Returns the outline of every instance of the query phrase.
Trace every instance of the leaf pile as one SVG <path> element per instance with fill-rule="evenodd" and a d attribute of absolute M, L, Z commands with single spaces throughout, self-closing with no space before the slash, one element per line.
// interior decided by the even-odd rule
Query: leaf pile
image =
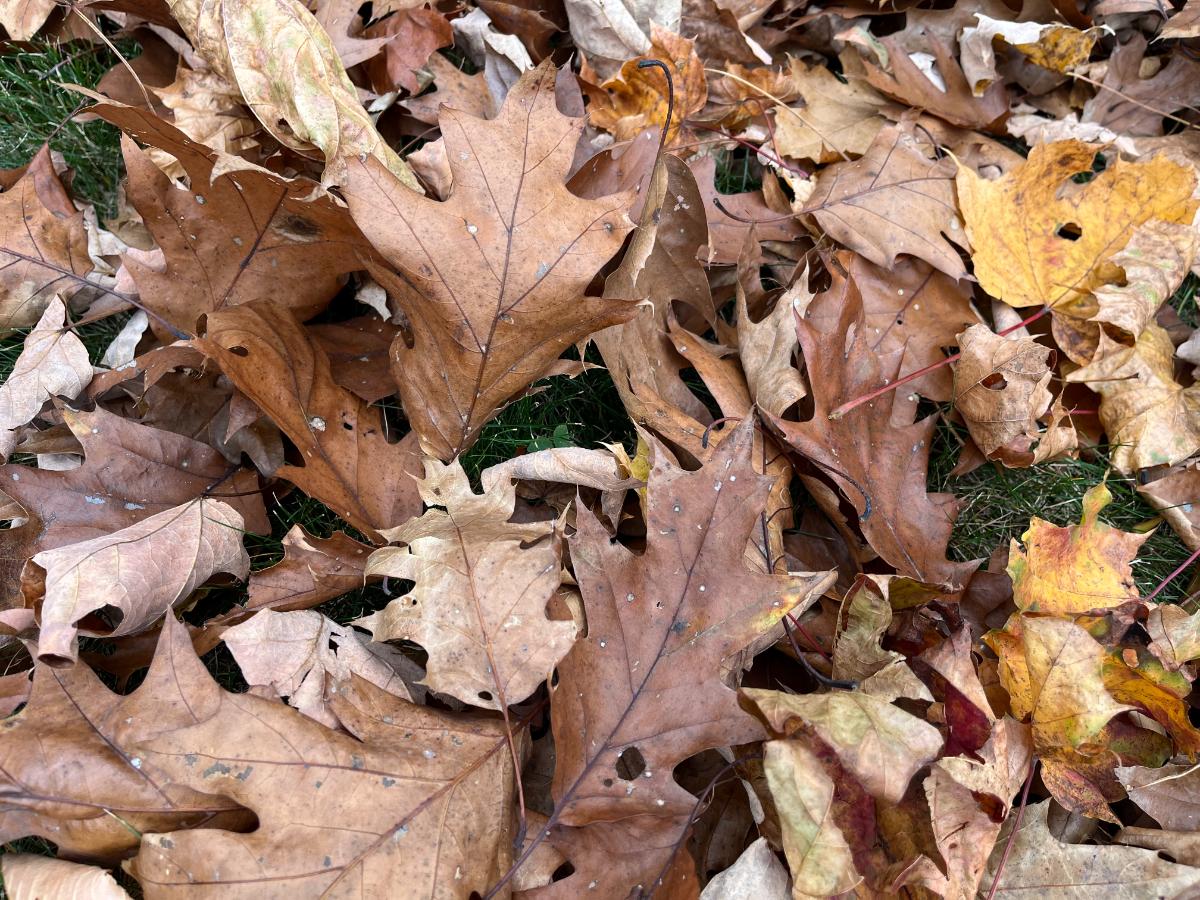
<path fill-rule="evenodd" d="M 1193 896 L 1200 888 L 1199 610 L 1157 602 L 1168 581 L 1139 588 L 1133 567 L 1154 526 L 1175 533 L 1200 555 L 1200 338 L 1183 309 L 1200 275 L 1200 3 L 957 4 L 947 9 L 713 0 L 349 4 L 345 2 L 51 4 L 0 2 L 0 23 L 12 43 L 42 34 L 84 51 L 112 33 L 143 48 L 84 95 L 82 116 L 120 129 L 125 176 L 113 219 L 71 195 L 72 176 L 50 144 L 0 179 L 0 324 L 18 351 L 0 388 L 0 833 L 3 886 L 11 897 L 756 897 Z M 932 444 L 947 432 L 960 436 L 957 469 L 1024 469 L 1103 455 L 1161 514 L 1134 533 L 1107 524 L 1108 483 L 1088 485 L 1077 525 L 1039 519 L 987 560 L 958 561 L 949 550 L 960 500 L 928 488 Z M 573 447 L 565 430 L 479 472 L 470 451 L 506 407 L 602 366 L 636 434 L 636 446 Z M 280 508 L 297 502 L 326 511 L 340 531 L 280 528 Z M 98 352 L 88 326 L 120 322 Z"/>

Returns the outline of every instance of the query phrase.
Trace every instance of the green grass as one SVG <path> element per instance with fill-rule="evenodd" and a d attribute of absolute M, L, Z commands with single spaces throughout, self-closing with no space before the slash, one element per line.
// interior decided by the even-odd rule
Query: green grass
<path fill-rule="evenodd" d="M 74 172 L 71 188 L 75 197 L 92 201 L 103 218 L 114 214 L 116 193 L 122 170 L 118 129 L 103 122 L 78 123 L 69 120 L 88 101 L 81 95 L 58 86 L 68 82 L 93 88 L 118 59 L 105 45 L 80 42 L 59 45 L 40 41 L 0 54 L 0 168 L 24 166 L 49 138 L 52 148 L 61 151 Z M 135 43 L 123 40 L 117 47 L 130 58 L 138 53 Z"/>

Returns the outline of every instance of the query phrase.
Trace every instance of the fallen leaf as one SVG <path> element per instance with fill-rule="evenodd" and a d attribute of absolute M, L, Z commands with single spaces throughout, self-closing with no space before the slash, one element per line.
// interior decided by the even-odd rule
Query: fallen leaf
<path fill-rule="evenodd" d="M 7 896 L 14 900 L 41 900 L 52 897 L 64 900 L 129 900 L 129 894 L 117 884 L 111 873 L 101 868 L 25 853 L 6 853 L 0 861 L 0 870 Z"/>
<path fill-rule="evenodd" d="M 1151 639 L 1148 649 L 1170 670 L 1178 670 L 1183 664 L 1200 657 L 1200 612 L 1190 615 L 1178 606 L 1159 604 L 1151 608 L 1145 627 Z"/>
<path fill-rule="evenodd" d="M 419 508 L 415 485 L 409 473 L 416 467 L 415 441 L 407 438 L 395 444 L 389 443 L 381 413 L 338 385 L 332 380 L 329 360 L 287 309 L 258 301 L 208 315 L 206 335 L 193 343 L 220 366 L 222 372 L 274 422 L 300 450 L 302 464 L 281 466 L 275 473 L 324 503 L 368 536 L 412 517 Z"/>
<path fill-rule="evenodd" d="M 72 665 L 78 658 L 77 635 L 120 636 L 140 631 L 190 597 L 193 591 L 219 572 L 245 579 L 251 561 L 242 545 L 243 519 L 233 508 L 218 500 L 199 499 L 159 513 L 111 534 L 35 554 L 29 564 L 39 623 L 37 659 L 54 666 Z"/>
<path fill-rule="evenodd" d="M 1160 36 L 1166 38 L 1187 38 L 1200 36 L 1200 4 L 1195 0 L 1186 0 L 1182 8 L 1176 10 L 1171 14 L 1160 31 Z"/>
<path fill-rule="evenodd" d="M 416 483 L 428 508 L 423 515 L 382 533 L 388 540 L 405 546 L 379 548 L 368 558 L 365 574 L 415 581 L 414 589 L 390 601 L 384 609 L 353 623 L 371 632 L 375 641 L 406 640 L 420 644 L 429 654 L 424 685 L 475 706 L 502 710 L 527 698 L 546 680 L 576 640 L 576 623 L 548 619 L 547 606 L 561 582 L 560 542 L 555 522 L 510 524 L 516 500 L 514 483 L 508 479 L 496 480 L 484 494 L 474 493 L 460 464 L 426 460 L 425 478 Z"/>
<path fill-rule="evenodd" d="M 632 817 L 671 817 L 674 829 L 684 825 L 696 799 L 673 780 L 671 773 L 678 762 L 704 749 L 752 740 L 763 732 L 753 717 L 739 708 L 722 661 L 753 643 L 772 639 L 784 614 L 803 611 L 833 581 L 833 572 L 777 576 L 753 573 L 738 562 L 767 495 L 770 480 L 754 474 L 748 458 L 753 432 L 749 419 L 719 445 L 710 461 L 698 472 L 686 473 L 668 462 L 659 448 L 646 490 L 647 547 L 640 557 L 613 541 L 591 513 L 581 507 L 570 551 L 587 614 L 588 631 L 558 666 L 559 683 L 551 692 L 557 759 L 553 786 L 558 823 L 580 829 L 585 844 L 597 823 Z M 652 855 L 642 861 L 641 880 L 653 879 L 670 858 Z M 577 873 L 563 885 L 586 883 L 594 876 L 569 854 Z M 612 891 L 623 894 L 627 885 L 615 885 Z"/>
<path fill-rule="evenodd" d="M 374 87 L 381 94 L 401 87 L 413 94 L 419 93 L 424 86 L 419 79 L 419 73 L 436 50 L 452 43 L 453 35 L 450 24 L 442 13 L 426 6 L 407 4 L 408 8 L 395 9 L 392 15 L 370 26 L 363 34 L 368 39 L 381 39 L 382 51 L 367 67 Z"/>
<path fill-rule="evenodd" d="M 55 171 L 47 144 L 38 152 L 16 181 L 0 193 L 0 327 L 9 328 L 35 324 L 56 293 L 67 296 L 89 284 L 87 277 L 94 267 L 88 256 L 83 214 L 76 210 Z"/>
<path fill-rule="evenodd" d="M 412 191 L 421 190 L 410 169 L 381 137 L 359 99 L 328 34 L 300 0 L 273 0 L 268 4 L 251 9 L 240 4 L 202 3 L 197 0 L 167 0 L 173 17 L 214 71 L 236 86 L 264 127 L 282 143 L 300 152 L 314 145 L 326 155 L 325 183 L 342 183 L 348 159 L 364 154 L 374 157 Z"/>
<path fill-rule="evenodd" d="M 1200 767 L 1183 765 L 1167 765 L 1160 768 L 1128 767 L 1117 768 L 1116 773 L 1132 800 L 1164 828 L 1195 831 L 1200 820 Z"/>
<path fill-rule="evenodd" d="M 1111 262 L 1125 270 L 1125 283 L 1121 285 L 1107 284 L 1094 290 L 1098 310 L 1093 318 L 1096 322 L 1107 323 L 1136 339 L 1154 319 L 1155 314 L 1180 286 L 1200 249 L 1200 235 L 1190 225 L 1152 220 L 1135 230 L 1122 251 L 1111 257 Z"/>
<path fill-rule="evenodd" d="M 1142 71 L 1147 43 L 1144 37 L 1135 33 L 1128 41 L 1115 47 L 1108 63 L 1104 79 L 1095 95 L 1083 108 L 1082 120 L 1099 124 L 1126 135 L 1163 135 L 1165 118 L 1200 102 L 1200 65 L 1186 55 L 1172 54 L 1164 65 L 1148 77 L 1143 77 Z"/>
<path fill-rule="evenodd" d="M 15 41 L 28 41 L 40 30 L 56 7 L 54 0 L 4 0 L 0 5 L 0 24 L 8 34 L 9 39 Z"/>
<path fill-rule="evenodd" d="M 1113 450 L 1110 459 L 1111 466 L 1123 473 L 1159 465 L 1170 465 L 1188 458 L 1200 447 L 1200 390 L 1194 385 L 1184 388 L 1174 378 L 1174 348 L 1167 331 L 1150 322 L 1132 347 L 1122 347 L 1102 333 L 1095 359 L 1089 364 L 1070 373 L 1065 380 L 1085 384 L 1101 397 L 1099 416 Z"/>
<path fill-rule="evenodd" d="M 400 674 L 383 655 L 374 653 L 350 627 L 340 625 L 315 610 L 285 612 L 263 609 L 241 623 L 225 629 L 221 635 L 249 685 L 268 689 L 307 716 L 332 728 L 337 728 L 338 720 L 328 707 L 330 692 L 338 685 L 358 676 L 386 693 L 411 701 L 411 696 Z"/>
<path fill-rule="evenodd" d="M 1108 897 L 1132 900 L 1149 895 L 1171 897 L 1186 893 L 1200 881 L 1200 871 L 1166 861 L 1153 851 L 1130 847 L 1061 844 L 1046 827 L 1050 801 L 1027 805 L 1018 830 L 1012 837 L 1010 856 L 1002 871 L 996 896 L 1029 896 L 1030 892 L 1049 893 L 1056 897 L 1085 899 L 1101 893 Z M 1000 858 L 1006 848 L 1002 840 L 994 850 L 985 879 L 988 884 L 999 867 Z"/>
<path fill-rule="evenodd" d="M 792 896 L 796 898 L 832 896 L 853 890 L 863 880 L 855 866 L 851 850 L 841 829 L 830 814 L 835 787 L 816 757 L 798 741 L 769 741 L 764 746 L 764 768 L 772 797 L 781 818 L 783 845 L 793 880 Z"/>
<path fill-rule="evenodd" d="M 1138 492 L 1158 511 L 1187 547 L 1194 550 L 1200 547 L 1200 470 L 1196 463 L 1186 463 L 1166 471 L 1160 479 L 1137 485 Z"/>
<path fill-rule="evenodd" d="M 67 323 L 66 308 L 60 296 L 55 296 L 46 306 L 37 324 L 25 338 L 22 349 L 6 379 L 0 386 L 0 429 L 15 429 L 33 420 L 49 398 L 56 397 L 74 399 L 91 381 L 93 370 L 86 347 Z"/>
<path fill-rule="evenodd" d="M 1159 852 L 1180 864 L 1193 867 L 1200 866 L 1200 836 L 1192 832 L 1170 831 L 1139 827 L 1123 827 L 1113 838 L 1113 842 L 1120 845 L 1138 847 Z"/>
<path fill-rule="evenodd" d="M 1101 33 L 1100 29 L 1081 30 L 1058 23 L 1041 23 L 1034 21 L 1015 22 L 999 20 L 983 14 L 976 14 L 978 24 L 964 29 L 959 39 L 963 72 L 977 97 L 998 79 L 994 46 L 998 41 L 1012 48 L 1034 64 L 1058 73 L 1067 74 L 1075 67 L 1087 62 L 1093 46 Z"/>
<path fill-rule="evenodd" d="M 650 48 L 649 34 L 652 19 L 670 24 L 679 20 L 682 0 L 668 0 L 664 3 L 657 0 L 619 0 L 601 5 L 585 0 L 563 0 L 569 22 L 571 35 L 575 43 L 586 55 L 590 63 L 605 77 L 616 72 L 625 60 L 643 53 Z"/>
<path fill-rule="evenodd" d="M 773 310 L 757 323 L 752 319 L 748 308 L 746 291 L 739 281 L 736 297 L 738 351 L 742 367 L 754 406 L 772 415 L 780 416 L 809 394 L 804 378 L 793 364 L 793 358 L 799 349 L 794 318 L 811 300 L 812 294 L 807 291 L 808 272 L 804 271 L 797 276 L 797 291 L 789 292 L 778 300 Z"/>
<path fill-rule="evenodd" d="M 952 242 L 966 247 L 952 185 L 953 163 L 948 159 L 928 159 L 911 130 L 902 125 L 881 129 L 860 160 L 830 164 L 818 173 L 814 189 L 803 210 L 812 215 L 827 234 L 882 267 L 892 267 L 901 253 L 916 256 L 956 279 L 964 277 L 967 272 Z"/>
<path fill-rule="evenodd" d="M 147 145 L 171 153 L 187 172 L 191 189 L 179 190 L 127 137 L 123 142 L 129 195 L 164 254 L 166 266 L 159 270 L 126 256 L 125 265 L 136 282 L 142 303 L 190 336 L 202 315 L 257 300 L 270 299 L 308 319 L 324 308 L 340 288 L 343 274 L 364 267 L 371 248 L 345 211 L 327 196 L 312 198 L 316 183 L 302 179 L 287 180 L 256 167 L 225 172 L 221 157 L 145 111 L 108 103 L 93 108 L 96 113 Z"/>
<path fill-rule="evenodd" d="M 218 152 L 218 158 L 227 155 L 241 155 L 259 145 L 254 135 L 258 130 L 257 120 L 241 104 L 242 98 L 238 89 L 212 70 L 205 68 L 197 70 L 179 64 L 174 81 L 165 87 L 152 89 L 154 93 L 172 113 L 172 123 L 186 137 Z M 168 177 L 177 179 L 189 174 L 183 162 L 165 149 L 153 147 L 146 152 Z"/>
<path fill-rule="evenodd" d="M 788 737 L 807 726 L 837 754 L 842 764 L 878 801 L 899 803 L 915 773 L 936 758 L 943 745 L 942 737 L 933 726 L 887 701 L 859 691 L 836 691 L 820 694 L 801 695 L 757 689 L 743 689 L 742 695 L 754 705 L 767 725 L 777 736 Z"/>
<path fill-rule="evenodd" d="M 443 897 L 485 891 L 509 865 L 513 836 L 509 802 L 515 781 L 502 722 L 493 717 L 449 714 L 407 703 L 359 679 L 342 686 L 329 704 L 350 735 L 339 734 L 276 701 L 223 691 L 202 668 L 181 625 L 169 618 L 156 656 L 173 660 L 182 695 L 207 713 L 198 723 L 140 740 L 135 722 L 128 737 L 146 763 L 168 774 L 174 784 L 238 801 L 257 814 L 257 828 L 248 834 L 212 829 L 143 834 L 140 850 L 131 867 L 132 875 L 162 891 L 185 890 L 203 897 L 263 897 L 265 892 L 329 896 L 350 888 L 372 896 Z"/>
<path fill-rule="evenodd" d="M 480 429 L 506 401 L 540 377 L 562 351 L 584 336 L 629 317 L 635 311 L 625 302 L 587 298 L 582 293 L 596 271 L 615 253 L 630 225 L 622 212 L 630 198 L 618 194 L 601 201 L 585 201 L 568 193 L 562 183 L 582 122 L 559 114 L 554 105 L 554 68 L 544 65 L 515 85 L 498 117 L 486 122 L 446 108 L 441 117 L 455 188 L 443 204 L 420 197 L 374 164 L 352 161 L 345 193 L 353 215 L 398 273 L 372 272 L 398 299 L 412 326 L 411 346 L 399 337 L 393 344 L 392 366 L 406 410 L 427 454 L 447 460 L 470 445 Z M 521 160 L 537 160 L 537 167 L 527 172 Z"/>
<path fill-rule="evenodd" d="M 960 165 L 957 177 L 958 196 L 971 244 L 976 278 L 990 295 L 1016 308 L 1044 304 L 1062 315 L 1090 318 L 1089 295 L 1099 287 L 1118 280 L 1121 274 L 1111 258 L 1125 246 L 1139 227 L 1152 220 L 1189 224 L 1197 205 L 1191 198 L 1196 175 L 1162 156 L 1132 164 L 1118 158 L 1084 184 L 1070 181 L 1078 173 L 1090 173 L 1097 149 L 1077 140 L 1035 145 L 1023 166 L 991 182 Z M 1072 347 L 1059 345 L 1076 362 L 1087 363 L 1087 358 L 1077 359 Z"/>
<path fill-rule="evenodd" d="M 789 80 L 800 95 L 804 105 L 792 107 L 775 106 L 774 146 L 780 155 L 793 159 L 827 163 L 866 153 L 879 132 L 886 124 L 881 112 L 888 102 L 860 79 L 843 83 L 825 65 L 807 66 L 793 58 L 790 62 Z"/>
<path fill-rule="evenodd" d="M 1112 717 L 1131 707 L 1117 702 L 1108 691 L 1103 678 L 1104 648 L 1075 622 L 1064 619 L 1023 616 L 1020 620 L 1020 634 L 992 631 L 983 639 L 1000 658 L 1000 679 L 1009 695 L 1014 715 L 1032 722 L 1035 747 L 1042 754 L 1057 747 L 1075 748 L 1095 737 Z"/>
<path fill-rule="evenodd" d="M 1031 462 L 1039 462 L 1072 449 L 1077 444 L 1072 425 L 1043 427 L 1039 421 L 1048 413 L 1053 397 L 1048 387 L 1053 374 L 1054 352 L 1033 340 L 1014 336 L 1005 338 L 993 333 L 983 325 L 974 325 L 958 337 L 961 357 L 955 368 L 955 407 L 967 423 L 972 438 L 983 454 L 1011 465 L 1020 463 L 1023 455 L 1032 456 Z"/>
<path fill-rule="evenodd" d="M 639 57 L 625 61 L 616 75 L 605 81 L 592 96 L 592 104 L 587 108 L 590 123 L 609 132 L 619 141 L 630 140 L 650 126 L 667 123 L 668 99 L 667 86 L 661 70 L 654 67 L 640 67 L 640 63 L 653 59 L 663 62 L 673 71 L 674 103 L 668 129 L 667 144 L 674 142 L 687 118 L 703 109 L 707 99 L 707 86 L 703 63 L 694 50 L 696 42 L 651 22 L 650 47 Z"/>
<path fill-rule="evenodd" d="M 781 864 L 765 838 L 760 837 L 744 850 L 735 863 L 711 879 L 700 895 L 700 900 L 787 900 L 791 897 L 788 872 Z"/>

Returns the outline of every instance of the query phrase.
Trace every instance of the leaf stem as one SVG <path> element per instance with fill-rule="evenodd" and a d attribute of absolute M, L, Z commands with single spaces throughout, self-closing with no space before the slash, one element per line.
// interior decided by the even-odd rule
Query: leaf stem
<path fill-rule="evenodd" d="M 927 374 L 950 364 L 961 358 L 961 350 L 938 362 L 921 368 L 865 394 L 840 405 L 827 415 L 829 420 L 837 420 L 854 409 Z M 999 332 L 997 336 L 1005 336 L 1041 318 L 1050 312 L 1051 306 L 1043 306 L 1038 311 L 1014 325 Z"/>
<path fill-rule="evenodd" d="M 1151 601 L 1170 583 L 1188 567 L 1194 563 L 1200 555 L 1200 546 L 1188 556 L 1189 557 L 1167 576 L 1163 579 L 1151 593 L 1145 597 L 1145 601 Z"/>

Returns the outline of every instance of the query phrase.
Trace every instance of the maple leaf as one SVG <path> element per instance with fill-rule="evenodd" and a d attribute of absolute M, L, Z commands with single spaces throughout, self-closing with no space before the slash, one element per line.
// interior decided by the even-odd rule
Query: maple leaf
<path fill-rule="evenodd" d="M 822 331 L 806 318 L 797 320 L 797 330 L 808 372 L 821 374 L 812 378 L 813 418 L 801 423 L 766 417 L 784 442 L 819 465 L 859 513 L 859 525 L 871 548 L 898 571 L 920 581 L 961 583 L 976 565 L 949 562 L 944 555 L 956 508 L 952 497 L 925 493 L 926 471 L 933 418 L 912 422 L 915 403 L 901 397 L 895 400 L 898 410 L 890 409 L 892 397 L 852 410 L 840 419 L 828 420 L 829 413 L 845 400 L 859 396 L 895 374 L 899 361 L 884 363 L 869 348 L 867 330 L 863 325 L 861 298 L 853 285 L 842 297 L 832 292 L 820 294 L 809 308 L 816 318 L 818 309 L 840 301 L 834 330 Z M 835 321 L 826 311 L 824 321 Z"/>
<path fill-rule="evenodd" d="M 370 246 L 344 209 L 337 206 L 329 196 L 312 197 L 316 184 L 305 179 L 287 180 L 250 164 L 231 170 L 227 159 L 146 111 L 106 101 L 91 110 L 148 146 L 170 153 L 187 174 L 192 189 L 182 192 L 128 138 L 123 141 L 129 196 L 165 256 L 165 269 L 157 269 L 126 255 L 125 264 L 137 285 L 141 302 L 176 328 L 194 334 L 201 315 L 263 298 L 293 309 L 304 319 L 321 312 L 340 287 L 340 276 L 364 267 L 363 259 L 371 256 Z"/>
<path fill-rule="evenodd" d="M 195 347 L 216 361 L 225 375 L 280 427 L 301 452 L 301 464 L 280 466 L 275 475 L 290 480 L 368 535 L 411 517 L 419 507 L 415 486 L 409 473 L 417 465 L 412 440 L 389 444 L 380 412 L 332 381 L 329 360 L 288 310 L 258 301 L 208 315 L 205 337 L 194 340 Z"/>
<path fill-rule="evenodd" d="M 502 724 L 492 717 L 448 714 L 409 703 L 359 679 L 343 684 L 330 700 L 331 709 L 350 735 L 339 734 L 276 701 L 223 691 L 203 668 L 182 626 L 169 618 L 144 689 L 169 689 L 202 712 L 194 723 L 143 738 L 135 721 L 118 738 L 150 766 L 169 775 L 172 784 L 237 801 L 258 815 L 258 827 L 246 835 L 216 828 L 145 834 L 131 872 L 160 891 L 185 890 L 199 897 L 257 897 L 288 894 L 335 896 L 350 891 L 372 896 L 451 897 L 484 890 L 507 865 L 511 852 L 511 794 L 515 781 Z"/>
<path fill-rule="evenodd" d="M 1173 344 L 1166 330 L 1150 322 L 1132 347 L 1122 347 L 1102 333 L 1096 356 L 1089 364 L 1070 373 L 1066 381 L 1084 383 L 1101 396 L 1100 417 L 1113 450 L 1110 461 L 1114 468 L 1122 472 L 1179 462 L 1191 456 L 1200 446 L 1200 390 L 1194 385 L 1185 388 L 1174 379 Z"/>
<path fill-rule="evenodd" d="M 353 623 L 371 632 L 375 641 L 410 640 L 427 649 L 429 656 L 424 684 L 472 705 L 503 710 L 527 698 L 544 682 L 574 642 L 577 628 L 573 621 L 553 621 L 546 616 L 547 605 L 561 583 L 560 542 L 554 522 L 510 524 L 517 498 L 512 480 L 496 479 L 482 495 L 473 492 L 461 465 L 427 460 L 425 478 L 417 483 L 423 500 L 430 507 L 422 516 L 382 533 L 389 540 L 406 546 L 377 549 L 367 561 L 365 573 L 415 581 L 414 590 L 390 601 L 384 609 Z"/>
<path fill-rule="evenodd" d="M 1196 180 L 1193 171 L 1162 156 L 1134 163 L 1117 159 L 1083 185 L 1070 182 L 1077 173 L 1091 173 L 1096 148 L 1074 140 L 1034 146 L 1025 164 L 995 180 L 987 180 L 961 165 L 956 179 L 959 201 L 971 243 L 976 278 L 990 295 L 1016 308 L 1044 304 L 1063 317 L 1088 320 L 1096 311 L 1089 295 L 1099 287 L 1118 280 L 1121 272 L 1111 258 L 1127 244 L 1137 228 L 1152 220 L 1189 224 L 1198 204 L 1191 197 Z M 1056 330 L 1059 346 L 1072 360 L 1085 365 L 1090 359 L 1089 347 L 1068 339 L 1070 334 Z"/>
<path fill-rule="evenodd" d="M 455 188 L 444 202 L 429 201 L 406 188 L 375 162 L 351 161 L 344 191 L 354 219 L 397 272 L 372 267 L 373 276 L 397 298 L 411 325 L 411 336 L 393 342 L 392 367 L 408 415 L 427 453 L 447 461 L 470 445 L 481 428 L 503 404 L 542 375 L 567 346 L 591 333 L 630 317 L 635 310 L 626 302 L 584 297 L 584 289 L 603 263 L 617 251 L 630 225 L 623 212 L 631 198 L 623 194 L 592 202 L 570 194 L 563 184 L 582 122 L 556 112 L 554 97 L 555 69 L 545 63 L 513 86 L 499 115 L 489 122 L 446 108 L 440 116 Z"/>
<path fill-rule="evenodd" d="M 0 327 L 9 328 L 35 324 L 56 293 L 68 295 L 89 284 L 86 277 L 94 267 L 88 255 L 83 214 L 75 209 L 53 166 L 48 144 L 38 152 L 16 182 L 0 194 Z"/>
<path fill-rule="evenodd" d="M 965 277 L 966 270 L 951 241 L 965 246 L 952 184 L 953 164 L 949 159 L 930 159 L 921 150 L 910 126 L 899 125 L 880 130 L 860 160 L 836 163 L 819 171 L 813 191 L 804 208 L 830 236 L 882 267 L 891 267 L 901 253 L 919 257 L 955 279 Z"/>
<path fill-rule="evenodd" d="M 762 735 L 761 726 L 739 707 L 723 662 L 749 645 L 768 638 L 786 613 L 803 611 L 833 581 L 833 572 L 778 576 L 753 573 L 738 562 L 765 500 L 770 480 L 754 474 L 748 458 L 753 432 L 749 419 L 721 443 L 703 469 L 684 473 L 658 452 L 646 488 L 647 547 L 640 557 L 613 542 L 593 514 L 581 507 L 571 545 L 572 561 L 587 613 L 588 632 L 558 665 L 559 682 L 551 693 L 557 760 L 553 785 L 556 807 L 551 822 L 572 829 L 648 816 L 670 818 L 679 829 L 696 800 L 671 778 L 676 763 L 706 748 L 741 743 Z M 605 882 L 611 893 L 623 893 L 632 883 L 652 884 L 671 857 L 655 854 Z M 593 877 L 575 859 L 576 875 L 561 884 L 586 883 Z"/>
<path fill-rule="evenodd" d="M 803 100 L 803 105 L 798 107 L 776 106 L 774 146 L 781 155 L 795 159 L 809 159 L 819 163 L 827 163 L 866 153 L 876 136 L 886 123 L 881 114 L 887 101 L 862 81 L 842 82 L 824 65 L 808 67 L 797 60 L 791 60 L 789 76 L 791 84 Z"/>
<path fill-rule="evenodd" d="M 161 512 L 111 534 L 35 554 L 22 577 L 27 600 L 35 603 L 39 618 L 38 659 L 53 665 L 69 665 L 77 659 L 77 634 L 115 636 L 138 632 L 188 597 L 215 574 L 225 572 L 245 579 L 251 562 L 242 544 L 242 518 L 233 508 L 217 500 L 201 499 Z M 111 609 L 111 624 L 102 614 Z"/>
<path fill-rule="evenodd" d="M 67 324 L 65 303 L 56 295 L 46 306 L 37 324 L 26 337 L 20 354 L 6 380 L 0 386 L 0 429 L 15 429 L 29 422 L 37 416 L 45 402 L 52 397 L 76 398 L 92 379 L 92 368 L 86 347 Z"/>

